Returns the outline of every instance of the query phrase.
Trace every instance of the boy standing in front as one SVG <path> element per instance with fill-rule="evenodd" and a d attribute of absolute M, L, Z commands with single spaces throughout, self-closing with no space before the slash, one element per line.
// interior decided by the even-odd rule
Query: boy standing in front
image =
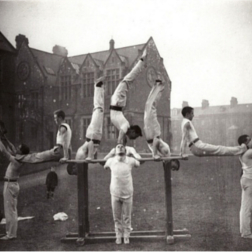
<path fill-rule="evenodd" d="M 107 160 L 104 166 L 105 170 L 106 169 L 110 168 L 111 172 L 111 179 L 110 188 L 113 217 L 115 225 L 116 239 L 116 244 L 122 244 L 122 236 L 124 239 L 124 243 L 129 245 L 129 239 L 131 227 L 131 217 L 133 198 L 133 181 L 131 172 L 133 167 L 140 167 L 140 162 L 132 157 L 126 156 L 126 149 L 124 145 L 118 144 L 115 151 L 116 156 Z"/>

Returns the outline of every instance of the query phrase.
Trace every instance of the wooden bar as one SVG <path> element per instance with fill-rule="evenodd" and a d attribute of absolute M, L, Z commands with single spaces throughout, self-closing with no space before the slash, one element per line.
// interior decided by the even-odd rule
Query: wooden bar
<path fill-rule="evenodd" d="M 188 157 L 175 156 L 172 156 L 168 157 L 162 157 L 159 159 L 154 159 L 153 157 L 143 158 L 138 159 L 136 160 L 143 161 L 154 161 L 158 162 L 162 161 L 179 160 L 188 160 Z M 107 161 L 103 159 L 94 159 L 92 160 L 67 160 L 64 162 L 69 163 L 76 163 L 78 164 L 87 163 L 85 164 L 90 163 L 104 163 Z"/>

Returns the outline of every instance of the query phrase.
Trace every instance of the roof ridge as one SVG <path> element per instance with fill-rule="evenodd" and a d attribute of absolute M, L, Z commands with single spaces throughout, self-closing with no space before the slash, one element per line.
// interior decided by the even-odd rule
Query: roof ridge
<path fill-rule="evenodd" d="M 44 51 L 34 48 L 28 47 L 32 50 L 33 50 L 41 52 L 52 55 L 53 56 L 57 56 L 62 58 L 66 57 L 61 55 L 60 55 L 48 52 Z"/>
<path fill-rule="evenodd" d="M 95 52 L 82 54 L 78 55 L 70 56 L 67 58 L 82 56 L 89 54 L 94 54 L 98 53 L 107 52 L 109 51 L 109 49 L 107 50 L 99 51 Z M 143 43 L 139 44 L 130 46 L 128 46 L 118 48 L 114 48 L 114 50 L 124 49 L 127 48 L 137 46 L 145 45 L 147 43 Z"/>

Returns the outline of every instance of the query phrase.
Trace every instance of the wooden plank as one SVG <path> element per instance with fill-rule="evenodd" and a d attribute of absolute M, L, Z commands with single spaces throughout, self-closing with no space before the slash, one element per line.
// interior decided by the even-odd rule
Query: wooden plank
<path fill-rule="evenodd" d="M 165 193 L 166 211 L 166 227 L 167 235 L 169 236 L 173 236 L 173 225 L 172 206 L 172 194 L 171 175 L 171 166 L 170 162 L 165 162 L 163 163 L 164 171 L 164 175 L 165 189 Z"/>

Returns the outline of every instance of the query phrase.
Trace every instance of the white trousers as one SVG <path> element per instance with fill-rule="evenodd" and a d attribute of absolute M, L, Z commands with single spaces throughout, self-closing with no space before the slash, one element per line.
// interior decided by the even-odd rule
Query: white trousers
<path fill-rule="evenodd" d="M 4 188 L 3 192 L 4 202 L 4 209 L 6 221 L 6 233 L 9 238 L 15 238 L 17 237 L 18 219 L 17 204 L 18 196 L 20 188 L 18 182 L 4 182 Z"/>
<path fill-rule="evenodd" d="M 247 179 L 249 178 L 242 177 L 240 181 L 241 182 L 242 196 L 241 200 L 240 217 L 240 232 L 242 236 L 251 235 L 251 228 L 250 226 L 251 222 L 252 202 L 252 179 Z"/>
<path fill-rule="evenodd" d="M 120 238 L 121 237 L 129 237 L 131 229 L 131 216 L 133 200 L 133 196 L 130 197 L 126 199 L 118 197 L 111 195 L 111 201 L 113 216 L 115 227 L 116 237 Z"/>
<path fill-rule="evenodd" d="M 144 118 L 144 130 L 146 138 L 146 140 L 152 140 L 156 137 L 161 135 L 161 130 L 160 125 L 158 121 L 157 114 L 157 110 L 156 108 L 157 104 L 161 97 L 164 87 L 163 85 L 159 85 L 155 84 L 152 88 L 148 97 L 145 105 Z"/>
<path fill-rule="evenodd" d="M 144 62 L 140 59 L 138 62 L 133 68 L 123 79 L 119 84 L 111 98 L 111 105 L 116 106 L 120 106 L 120 104 L 117 104 L 117 101 L 115 101 L 119 95 L 116 93 L 118 90 L 123 97 L 119 97 L 120 101 L 126 104 L 127 95 L 128 89 L 128 84 L 131 84 L 137 77 L 141 72 L 144 67 Z M 120 111 L 110 110 L 110 119 L 112 123 L 119 131 L 121 130 L 125 133 L 126 133 L 130 125 L 128 121 L 125 117 L 122 111 Z"/>
<path fill-rule="evenodd" d="M 93 100 L 94 104 L 94 107 L 90 124 L 89 125 L 86 132 L 86 137 L 91 139 L 100 140 L 101 140 L 102 136 L 103 123 L 104 111 L 104 88 L 102 87 L 96 87 L 96 83 L 95 85 L 94 90 L 94 96 Z"/>
<path fill-rule="evenodd" d="M 190 147 L 191 152 L 196 156 L 226 156 L 224 155 L 230 156 L 239 155 L 243 153 L 247 150 L 247 148 L 245 144 L 243 144 L 240 146 L 229 147 L 217 145 L 208 144 L 203 142 L 200 140 L 199 140 Z"/>

